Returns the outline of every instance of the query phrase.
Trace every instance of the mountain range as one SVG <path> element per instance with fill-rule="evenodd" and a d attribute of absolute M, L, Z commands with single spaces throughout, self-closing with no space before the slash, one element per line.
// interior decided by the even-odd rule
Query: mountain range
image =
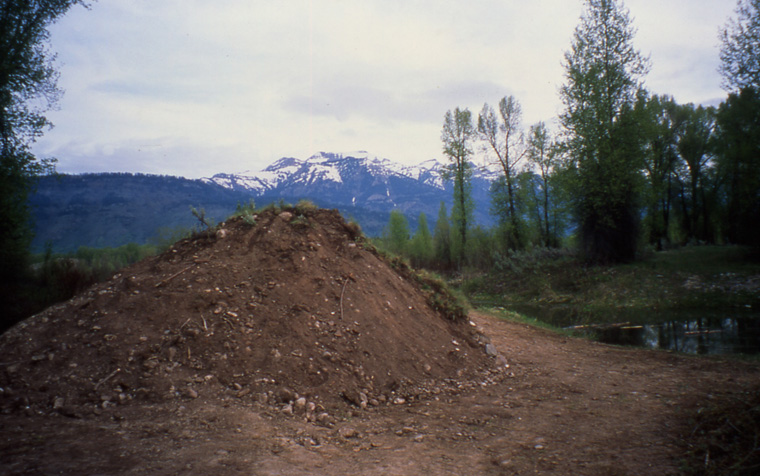
<path fill-rule="evenodd" d="M 423 211 L 430 220 L 435 220 L 442 200 L 450 210 L 452 203 L 452 185 L 443 181 L 441 174 L 444 165 L 435 160 L 429 160 L 413 166 L 408 166 L 375 156 L 365 151 L 344 154 L 320 152 L 304 160 L 289 157 L 280 159 L 261 171 L 232 174 L 218 174 L 202 180 L 207 183 L 213 183 L 235 191 L 249 192 L 254 197 L 258 197 L 265 203 L 276 199 L 295 200 L 307 198 L 322 206 L 331 205 L 347 213 L 360 209 L 388 214 L 392 209 L 401 210 L 413 224 Z M 489 213 L 489 191 L 491 183 L 498 175 L 487 169 L 475 168 L 472 179 L 473 197 L 476 204 L 476 222 L 489 225 L 493 220 Z"/>
<path fill-rule="evenodd" d="M 410 167 L 362 151 L 341 154 L 321 152 L 306 159 L 284 157 L 258 172 L 220 173 L 208 178 L 191 180 L 180 177 L 124 174 L 61 175 L 41 177 L 30 200 L 36 233 L 32 248 L 38 252 L 49 242 L 55 251 L 72 251 L 81 246 L 118 246 L 131 242 L 143 243 L 171 229 L 193 227 L 198 221 L 190 214 L 189 207 L 204 208 L 208 216 L 220 221 L 232 214 L 238 204 L 254 200 L 257 206 L 280 201 L 291 203 L 307 198 L 321 207 L 339 209 L 346 218 L 355 219 L 369 237 L 381 234 L 393 209 L 403 212 L 414 230 L 420 213 L 425 213 L 430 227 L 434 227 L 441 201 L 450 213 L 452 202 L 452 185 L 441 178 L 442 164 L 432 159 Z M 476 222 L 489 227 L 493 222 L 488 191 L 497 174 L 478 167 L 471 178 Z"/>

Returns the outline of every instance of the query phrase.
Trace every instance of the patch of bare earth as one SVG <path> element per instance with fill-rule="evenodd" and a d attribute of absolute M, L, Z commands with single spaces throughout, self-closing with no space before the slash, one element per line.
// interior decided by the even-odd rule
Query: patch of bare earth
<path fill-rule="evenodd" d="M 233 220 L 215 238 L 185 241 L 160 257 L 140 263 L 79 297 L 36 316 L 0 337 L 0 474 L 302 475 L 537 474 L 612 475 L 678 474 L 692 425 L 687 415 L 714 395 L 741 391 L 756 381 L 757 365 L 616 347 L 570 338 L 474 312 L 468 321 L 452 322 L 430 307 L 427 291 L 406 273 L 400 273 L 357 242 L 355 231 L 331 211 L 272 213 L 260 215 L 255 228 Z"/>

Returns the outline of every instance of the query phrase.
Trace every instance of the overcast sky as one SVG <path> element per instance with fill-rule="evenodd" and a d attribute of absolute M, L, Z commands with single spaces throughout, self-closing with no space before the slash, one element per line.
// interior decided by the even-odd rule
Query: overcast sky
<path fill-rule="evenodd" d="M 192 178 L 261 169 L 282 156 L 305 158 L 319 151 L 342 152 L 364 150 L 408 165 L 441 156 L 440 130 L 446 110 L 466 106 L 476 115 L 485 101 L 495 106 L 503 96 L 513 95 L 522 104 L 524 128 L 538 121 L 552 121 L 562 110 L 557 90 L 564 80 L 562 62 L 583 9 L 581 0 L 213 0 L 98 0 L 89 11 L 76 6 L 52 28 L 51 47 L 58 54 L 59 86 L 66 91 L 56 110 L 47 114 L 56 126 L 35 145 L 37 155 L 58 157 L 58 171 L 68 173 L 116 171 L 180 175 Z M 651 58 L 651 71 L 644 81 L 652 93 L 673 95 L 681 103 L 717 104 L 727 96 L 720 87 L 718 31 L 734 13 L 735 0 L 626 0 L 638 32 L 633 45 Z"/>

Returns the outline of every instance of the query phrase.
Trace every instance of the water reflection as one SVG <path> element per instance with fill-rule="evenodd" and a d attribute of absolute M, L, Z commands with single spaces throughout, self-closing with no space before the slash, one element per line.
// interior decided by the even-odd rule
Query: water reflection
<path fill-rule="evenodd" d="M 709 317 L 685 320 L 663 322 L 658 324 L 599 326 L 588 326 L 583 328 L 582 332 L 593 333 L 600 342 L 622 345 L 630 345 L 672 350 L 681 352 L 697 354 L 715 354 L 738 353 L 751 354 L 760 353 L 760 316 L 751 317 Z"/>
<path fill-rule="evenodd" d="M 481 305 L 488 305 L 510 310 L 553 325 L 570 329 L 593 337 L 602 342 L 619 345 L 639 346 L 656 349 L 663 349 L 695 354 L 760 354 L 760 313 L 755 309 L 732 309 L 728 311 L 718 311 L 707 309 L 687 309 L 663 311 L 615 310 L 614 315 L 615 320 L 626 324 L 606 325 L 575 325 L 579 322 L 594 322 L 594 317 L 581 314 L 570 306 L 557 305 L 547 306 L 519 304 L 502 307 L 497 303 L 475 301 Z M 609 320 L 609 316 L 604 316 L 600 321 Z"/>

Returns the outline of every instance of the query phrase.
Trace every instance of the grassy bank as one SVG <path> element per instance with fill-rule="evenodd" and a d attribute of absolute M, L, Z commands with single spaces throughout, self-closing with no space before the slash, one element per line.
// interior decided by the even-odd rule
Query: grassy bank
<path fill-rule="evenodd" d="M 560 326 L 593 323 L 635 322 L 656 315 L 676 316 L 680 313 L 691 311 L 760 310 L 760 263 L 748 248 L 729 246 L 695 246 L 651 254 L 644 259 L 630 264 L 611 266 L 587 266 L 570 253 L 542 251 L 511 256 L 498 273 L 465 277 L 460 286 L 474 305 L 499 306 L 546 320 Z"/>

